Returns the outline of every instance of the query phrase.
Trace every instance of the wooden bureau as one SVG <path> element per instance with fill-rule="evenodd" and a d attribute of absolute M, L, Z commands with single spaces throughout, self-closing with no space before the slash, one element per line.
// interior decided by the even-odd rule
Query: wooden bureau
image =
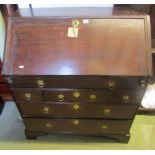
<path fill-rule="evenodd" d="M 145 15 L 110 15 L 106 16 L 101 13 L 100 16 L 83 15 L 79 13 L 73 15 L 68 11 L 69 16 L 64 16 L 62 11 L 59 16 L 54 15 L 49 17 L 37 16 L 28 17 L 14 16 L 9 18 L 3 69 L 3 73 L 11 89 L 14 99 L 23 119 L 25 126 L 25 134 L 28 139 L 35 139 L 37 136 L 49 133 L 68 133 L 89 135 L 106 136 L 113 138 L 121 142 L 128 142 L 130 135 L 130 129 L 134 119 L 138 107 L 141 101 L 152 74 L 152 67 L 150 37 L 150 25 L 149 16 Z"/>

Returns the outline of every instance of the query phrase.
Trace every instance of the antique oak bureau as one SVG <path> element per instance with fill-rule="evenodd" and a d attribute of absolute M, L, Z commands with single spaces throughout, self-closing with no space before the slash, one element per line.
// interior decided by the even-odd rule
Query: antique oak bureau
<path fill-rule="evenodd" d="M 54 15 L 49 17 L 37 16 L 28 17 L 14 16 L 9 18 L 7 34 L 3 70 L 3 74 L 8 83 L 13 95 L 14 99 L 23 119 L 25 126 L 25 134 L 28 139 L 35 139 L 37 136 L 50 133 L 68 133 L 87 135 L 104 136 L 112 138 L 120 142 L 128 142 L 130 135 L 130 129 L 132 124 L 138 107 L 141 101 L 152 73 L 151 63 L 150 40 L 150 28 L 149 17 L 144 15 L 102 15 L 98 16 L 84 15 L 79 11 L 80 13 L 71 14 L 67 16 L 60 12 L 59 16 Z"/>

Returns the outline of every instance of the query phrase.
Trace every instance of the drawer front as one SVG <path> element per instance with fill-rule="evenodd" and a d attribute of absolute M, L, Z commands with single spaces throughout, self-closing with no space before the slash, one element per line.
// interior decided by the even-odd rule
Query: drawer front
<path fill-rule="evenodd" d="M 45 101 L 56 102 L 97 102 L 102 101 L 103 103 L 106 102 L 107 98 L 107 96 L 106 91 L 102 91 L 86 89 L 75 90 L 73 89 L 55 89 L 51 90 L 53 89 L 49 90 L 45 90 L 44 92 L 44 95 Z"/>
<path fill-rule="evenodd" d="M 24 118 L 24 121 L 26 125 L 28 131 L 42 131 L 46 132 L 65 133 L 74 133 L 91 134 L 100 133 L 100 134 L 104 133 L 111 134 L 128 134 L 132 123 L 132 121 L 128 120 L 116 120 L 118 121 L 110 120 L 99 120 L 73 119 L 50 119 Z"/>
<path fill-rule="evenodd" d="M 35 101 L 33 102 L 38 101 L 43 101 L 42 92 L 38 90 L 24 89 L 20 90 L 22 89 L 17 89 L 12 91 L 15 101 L 25 101 L 30 102 Z"/>
<path fill-rule="evenodd" d="M 125 77 L 121 76 L 117 77 L 113 76 L 39 76 L 17 76 L 13 77 L 7 77 L 8 83 L 12 84 L 11 85 L 11 87 L 20 88 L 28 88 L 26 87 L 33 88 L 97 88 L 114 89 L 142 89 L 146 88 L 148 82 L 147 81 L 147 77 Z"/>
<path fill-rule="evenodd" d="M 135 90 L 131 91 L 127 90 L 113 90 L 109 91 L 96 89 L 75 89 L 77 90 L 71 89 L 26 89 L 14 89 L 13 92 L 16 101 L 37 101 L 56 102 L 95 102 L 112 103 L 132 104 L 136 104 L 140 103 L 145 91 L 143 90 Z"/>
<path fill-rule="evenodd" d="M 94 104 L 87 103 L 83 104 L 57 104 L 51 103 L 53 104 L 29 103 L 19 103 L 20 108 L 23 116 L 30 116 L 53 117 L 72 117 L 91 118 L 104 118 L 123 119 L 133 119 L 137 109 L 137 106 L 123 106 L 117 105 L 119 106 L 112 105 Z"/>
<path fill-rule="evenodd" d="M 135 104 L 140 103 L 143 96 L 145 92 L 144 90 L 131 90 L 133 91 L 125 90 L 113 90 L 109 91 L 96 89 L 75 89 L 77 90 L 69 89 L 56 89 L 54 90 L 50 89 L 52 90 L 47 90 L 43 91 L 43 93 L 45 101 L 54 102 L 102 102 L 107 104 L 108 103 L 114 103 L 131 104 Z"/>

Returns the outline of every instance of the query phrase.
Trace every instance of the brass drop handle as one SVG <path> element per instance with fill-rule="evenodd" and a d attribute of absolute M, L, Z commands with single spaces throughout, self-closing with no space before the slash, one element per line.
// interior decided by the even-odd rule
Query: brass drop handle
<path fill-rule="evenodd" d="M 58 96 L 58 101 L 64 101 L 64 97 L 66 97 L 62 94 L 58 94 L 57 98 Z"/>
<path fill-rule="evenodd" d="M 80 107 L 78 104 L 74 104 L 73 107 L 74 110 L 78 110 Z"/>
<path fill-rule="evenodd" d="M 109 81 L 108 83 L 108 87 L 109 89 L 113 89 L 117 86 L 116 85 L 115 81 Z"/>
<path fill-rule="evenodd" d="M 25 100 L 30 101 L 31 101 L 31 94 L 29 93 L 25 93 L 24 97 L 25 95 Z"/>
<path fill-rule="evenodd" d="M 125 103 L 129 102 L 129 98 L 131 98 L 127 95 L 124 95 L 122 98 L 123 102 L 127 102 Z"/>
<path fill-rule="evenodd" d="M 96 95 L 93 94 L 89 96 L 90 101 L 91 100 L 95 100 L 96 99 Z"/>
<path fill-rule="evenodd" d="M 50 110 L 49 107 L 44 107 L 43 110 L 44 113 L 47 114 L 48 114 Z"/>
<path fill-rule="evenodd" d="M 105 130 L 109 127 L 106 125 L 102 125 L 101 128 Z"/>
<path fill-rule="evenodd" d="M 49 128 L 53 127 L 52 126 L 52 124 L 50 123 L 46 123 L 46 127 Z"/>
<path fill-rule="evenodd" d="M 38 80 L 37 82 L 38 88 L 43 88 L 45 83 L 44 82 L 43 80 Z"/>
<path fill-rule="evenodd" d="M 74 121 L 73 119 L 73 124 L 75 125 L 79 125 L 80 121 L 79 123 L 79 120 L 75 119 Z"/>
<path fill-rule="evenodd" d="M 104 111 L 104 115 L 107 115 L 111 114 L 111 110 L 109 109 L 105 109 Z"/>
<path fill-rule="evenodd" d="M 74 97 L 76 98 L 80 97 L 80 93 L 77 91 L 76 90 L 73 94 Z"/>

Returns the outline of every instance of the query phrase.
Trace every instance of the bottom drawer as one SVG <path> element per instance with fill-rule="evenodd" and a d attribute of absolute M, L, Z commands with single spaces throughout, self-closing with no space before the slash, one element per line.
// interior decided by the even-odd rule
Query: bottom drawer
<path fill-rule="evenodd" d="M 86 119 L 48 119 L 30 118 L 24 118 L 24 120 L 26 127 L 27 130 L 32 131 L 50 132 L 57 133 L 70 133 L 89 134 L 98 134 L 98 133 L 102 134 L 106 133 L 107 134 L 128 134 L 132 123 L 132 120 L 98 120 L 92 119 L 94 120 Z"/>

